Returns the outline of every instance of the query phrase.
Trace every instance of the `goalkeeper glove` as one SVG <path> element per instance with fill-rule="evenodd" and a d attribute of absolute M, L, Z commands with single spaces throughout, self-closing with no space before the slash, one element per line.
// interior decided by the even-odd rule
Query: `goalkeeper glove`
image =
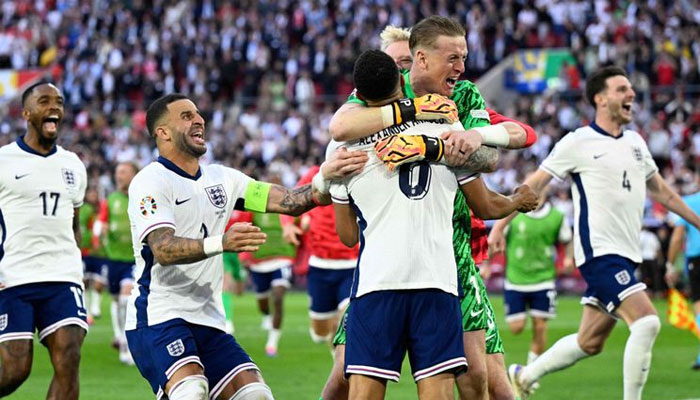
<path fill-rule="evenodd" d="M 434 137 L 429 137 L 425 135 L 407 135 L 399 134 L 378 141 L 375 145 L 375 150 L 378 157 L 391 171 L 402 164 L 426 159 L 427 160 L 436 162 L 441 160 L 444 154 L 444 143 L 442 139 Z"/>
<path fill-rule="evenodd" d="M 381 107 L 382 115 L 385 126 L 390 126 L 417 119 L 422 120 L 437 120 L 444 119 L 451 123 L 457 122 L 459 119 L 456 104 L 451 100 L 443 96 L 435 94 L 429 94 L 413 99 L 401 99 L 387 105 Z"/>

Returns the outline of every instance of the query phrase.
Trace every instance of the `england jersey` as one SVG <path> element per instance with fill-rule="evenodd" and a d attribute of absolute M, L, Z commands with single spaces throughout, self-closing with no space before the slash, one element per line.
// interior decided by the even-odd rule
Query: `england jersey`
<path fill-rule="evenodd" d="M 620 136 L 614 137 L 592 122 L 590 126 L 582 127 L 564 136 L 539 167 L 560 180 L 571 174 L 573 180 L 572 191 L 574 207 L 574 237 L 575 258 L 577 266 L 596 257 L 608 254 L 620 255 L 638 263 L 641 259 L 639 244 L 646 190 L 646 183 L 658 170 L 645 142 L 637 132 L 625 129 Z"/>
<path fill-rule="evenodd" d="M 453 204 L 458 185 L 472 179 L 476 174 L 461 172 L 455 177 L 455 171 L 444 165 L 423 161 L 403 165 L 393 172 L 389 171 L 377 157 L 373 147 L 378 140 L 400 133 L 437 137 L 446 130 L 464 130 L 460 122 L 451 125 L 425 121 L 409 121 L 403 124 L 391 127 L 362 139 L 343 144 L 349 151 L 362 150 L 368 153 L 369 159 L 361 173 L 342 182 L 331 184 L 331 195 L 335 203 L 351 205 L 356 213 L 360 230 L 360 254 L 351 293 L 353 298 L 375 291 L 388 290 L 423 289 L 433 288 L 457 295 L 457 272 L 452 242 L 452 224 Z M 332 142 L 329 146 L 330 152 L 342 144 Z"/>
<path fill-rule="evenodd" d="M 254 180 L 239 171 L 218 165 L 201 166 L 196 176 L 190 175 L 165 158 L 159 157 L 157 161 L 150 164 L 141 170 L 130 183 L 128 212 L 131 223 L 131 230 L 136 262 L 135 278 L 137 282 L 128 303 L 126 326 L 127 330 L 153 325 L 177 318 L 196 324 L 225 330 L 225 319 L 222 301 L 223 261 L 221 254 L 190 264 L 159 265 L 146 241 L 147 235 L 157 229 L 165 227 L 174 229 L 177 237 L 196 239 L 223 234 L 235 204 L 242 208 L 248 184 Z"/>
<path fill-rule="evenodd" d="M 0 227 L 0 281 L 6 288 L 35 282 L 70 282 L 82 285 L 82 265 L 80 249 L 76 243 L 73 229 L 74 209 L 82 206 L 87 183 L 87 175 L 85 167 L 76 154 L 57 146 L 46 156 L 32 150 L 21 137 L 15 142 L 0 148 Z"/>

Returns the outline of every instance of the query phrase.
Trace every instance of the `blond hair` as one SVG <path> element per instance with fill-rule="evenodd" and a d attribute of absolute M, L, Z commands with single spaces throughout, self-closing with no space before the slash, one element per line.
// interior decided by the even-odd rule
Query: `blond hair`
<path fill-rule="evenodd" d="M 382 41 L 380 49 L 384 51 L 392 44 L 396 42 L 409 40 L 411 31 L 409 29 L 395 26 L 389 25 L 380 33 L 380 37 Z"/>

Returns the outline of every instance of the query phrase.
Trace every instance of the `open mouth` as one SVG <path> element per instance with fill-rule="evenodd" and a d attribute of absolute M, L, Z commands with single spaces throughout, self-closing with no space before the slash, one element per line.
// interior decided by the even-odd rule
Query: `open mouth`
<path fill-rule="evenodd" d="M 204 135 L 202 130 L 198 130 L 190 133 L 190 135 L 194 140 L 195 143 L 199 145 L 203 145 L 205 144 Z"/>
<path fill-rule="evenodd" d="M 623 103 L 621 108 L 627 112 L 631 112 L 632 110 L 632 103 Z"/>
<path fill-rule="evenodd" d="M 446 81 L 447 85 L 451 88 L 454 88 L 456 84 L 457 80 L 458 79 L 452 78 L 447 78 Z"/>
<path fill-rule="evenodd" d="M 60 121 L 60 117 L 57 115 L 51 115 L 43 119 L 42 123 L 42 127 L 45 132 L 56 132 L 58 128 L 58 124 Z"/>

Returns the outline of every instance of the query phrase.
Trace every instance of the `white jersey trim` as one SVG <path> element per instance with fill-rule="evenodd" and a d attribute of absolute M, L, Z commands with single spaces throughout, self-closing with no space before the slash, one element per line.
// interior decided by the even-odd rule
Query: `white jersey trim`
<path fill-rule="evenodd" d="M 332 259 L 322 258 L 313 255 L 309 257 L 309 266 L 321 269 L 339 270 L 346 269 L 351 269 L 356 267 L 357 263 L 357 259 Z"/>
<path fill-rule="evenodd" d="M 506 280 L 504 284 L 504 290 L 511 290 L 521 292 L 534 292 L 544 290 L 548 290 L 555 289 L 555 284 L 554 280 L 551 280 L 534 284 L 513 284 Z"/>

